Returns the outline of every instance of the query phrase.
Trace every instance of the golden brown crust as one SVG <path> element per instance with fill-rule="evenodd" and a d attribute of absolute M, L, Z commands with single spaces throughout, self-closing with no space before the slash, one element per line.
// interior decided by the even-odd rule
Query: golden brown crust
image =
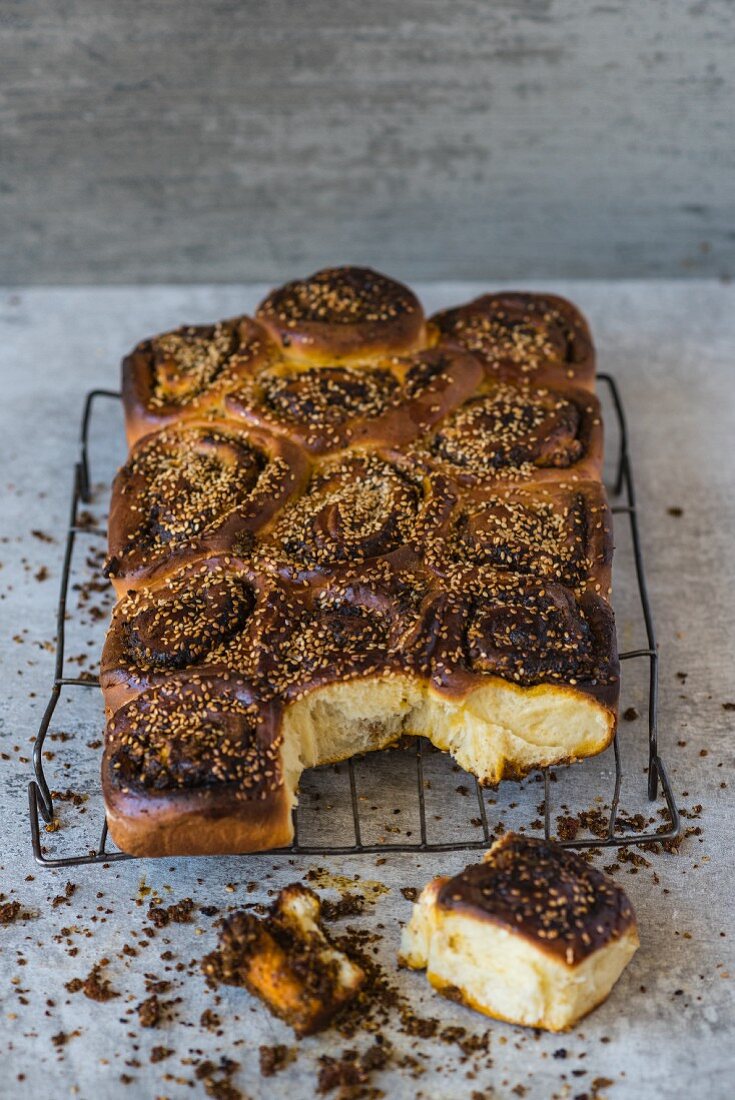
<path fill-rule="evenodd" d="M 505 291 L 482 296 L 464 305 L 436 313 L 430 321 L 440 330 L 442 340 L 448 339 L 466 348 L 482 361 L 489 375 L 498 381 L 544 385 L 570 384 L 594 391 L 595 377 L 595 353 L 588 325 L 582 314 L 572 303 L 556 295 Z"/>
<path fill-rule="evenodd" d="M 128 442 L 130 446 L 147 434 L 175 422 L 221 412 L 225 394 L 242 378 L 266 366 L 276 354 L 276 348 L 265 330 L 250 318 L 244 316 L 206 326 L 186 326 L 142 341 L 122 362 L 122 390 Z"/>
<path fill-rule="evenodd" d="M 422 308 L 416 296 L 405 286 L 369 268 L 347 266 L 320 270 L 307 278 L 292 281 L 272 291 L 257 309 L 257 317 L 291 357 L 322 363 L 337 362 L 383 355 L 403 355 L 420 348 L 426 344 L 426 327 Z"/>
<path fill-rule="evenodd" d="M 486 575 L 490 580 L 497 574 L 518 574 L 556 582 L 581 593 L 588 588 L 604 597 L 609 597 L 613 549 L 612 518 L 603 486 L 595 481 L 546 482 L 511 485 L 501 483 L 461 491 L 449 522 L 436 533 L 430 532 L 422 549 L 423 560 L 456 591 L 478 576 Z"/>
<path fill-rule="evenodd" d="M 403 446 L 428 429 L 457 404 L 474 391 L 482 376 L 480 364 L 472 357 L 447 345 L 441 349 L 425 350 L 411 355 L 337 365 L 313 365 L 282 359 L 242 380 L 226 397 L 227 413 L 267 430 L 287 434 L 316 455 L 355 445 Z"/>
<path fill-rule="evenodd" d="M 206 730 L 193 748 L 191 737 L 207 705 L 249 693 L 249 716 L 278 755 L 281 724 L 299 731 L 319 759 L 331 759 L 323 714 L 345 723 L 336 759 L 358 738 L 369 749 L 410 731 L 428 736 L 487 782 L 603 749 L 615 730 L 619 681 L 614 622 L 608 602 L 612 543 L 610 515 L 601 484 L 602 432 L 599 404 L 590 391 L 594 359 L 584 320 L 569 304 L 550 296 L 494 295 L 438 316 L 427 328 L 419 302 L 405 287 L 366 269 L 331 269 L 273 291 L 260 308 L 257 322 L 242 317 L 207 328 L 183 329 L 141 344 L 124 363 L 124 384 L 128 431 L 137 441 L 115 482 L 109 526 L 109 572 L 119 596 L 100 668 L 107 712 L 138 731 L 122 746 L 115 725 L 108 732 L 104 784 L 111 832 L 126 850 L 144 853 L 243 851 L 287 842 L 294 791 L 281 781 L 256 812 L 244 812 L 241 793 L 231 781 L 165 788 L 118 782 L 133 758 L 154 763 L 166 729 L 168 761 L 189 753 L 188 775 L 220 758 Z M 293 787 L 301 748 L 289 747 Z M 526 737 L 530 713 L 541 723 Z M 164 428 L 137 439 L 154 424 Z"/>
<path fill-rule="evenodd" d="M 301 496 L 285 507 L 264 535 L 253 557 L 257 565 L 295 580 L 318 580 L 332 575 L 347 566 L 355 567 L 418 547 L 430 538 L 439 538 L 447 523 L 456 498 L 455 487 L 441 472 L 432 471 L 425 463 L 409 462 L 400 452 L 356 449 L 326 458 L 314 466 L 310 480 Z"/>
<path fill-rule="evenodd" d="M 498 482 L 513 483 L 530 481 L 600 479 L 603 459 L 603 428 L 599 402 L 593 394 L 569 387 L 543 388 L 519 387 L 487 380 L 475 394 L 453 410 L 415 447 L 415 453 L 444 471 L 462 485 L 472 486 Z"/>
<path fill-rule="evenodd" d="M 619 692 L 619 663 L 613 614 L 608 602 L 587 591 L 578 599 L 564 586 L 515 575 L 500 575 L 493 580 L 478 574 L 468 578 L 459 591 L 441 596 L 439 639 L 432 658 L 432 681 L 440 691 L 452 695 L 463 694 L 487 678 L 497 677 L 526 689 L 546 683 L 591 696 L 615 716 Z"/>
<path fill-rule="evenodd" d="M 289 440 L 226 422 L 190 421 L 143 438 L 134 448 L 114 482 L 108 532 L 109 556 L 106 570 L 119 594 L 169 575 L 176 569 L 211 554 L 230 550 L 238 539 L 263 527 L 304 482 L 309 467 L 303 451 Z"/>
<path fill-rule="evenodd" d="M 134 696 L 173 677 L 186 676 L 197 670 L 210 675 L 237 671 L 245 677 L 253 671 L 255 645 L 252 628 L 256 606 L 264 581 L 241 559 L 232 554 L 222 554 L 195 562 L 152 586 L 128 592 L 114 607 L 100 663 L 100 683 L 108 713 L 112 713 Z"/>
<path fill-rule="evenodd" d="M 569 966 L 576 966 L 613 939 L 619 938 L 636 924 L 634 910 L 623 890 L 579 855 L 545 840 L 507 833 L 495 843 L 480 864 L 471 865 L 458 875 L 442 883 L 437 892 L 437 906 L 446 911 L 457 911 L 483 921 L 490 921 L 528 939 L 539 949 L 556 956 Z"/>
<path fill-rule="evenodd" d="M 263 602 L 258 634 L 267 642 L 259 647 L 258 682 L 268 684 L 286 704 L 324 685 L 368 677 L 375 679 L 394 674 L 428 676 L 438 625 L 435 613 L 436 596 L 429 576 L 408 553 L 390 560 L 386 558 L 318 585 L 301 586 L 277 585 L 269 589 Z"/>

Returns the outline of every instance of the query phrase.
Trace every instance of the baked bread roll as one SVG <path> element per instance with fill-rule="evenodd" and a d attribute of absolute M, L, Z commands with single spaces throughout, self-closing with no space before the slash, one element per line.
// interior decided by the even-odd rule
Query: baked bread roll
<path fill-rule="evenodd" d="M 321 454 L 354 445 L 402 446 L 430 427 L 476 389 L 483 372 L 475 358 L 447 345 L 441 349 L 421 351 L 412 355 L 336 365 L 318 365 L 283 359 L 266 368 L 250 374 L 228 393 L 225 402 L 227 413 L 270 431 L 286 433 L 312 453 Z"/>
<path fill-rule="evenodd" d="M 548 842 L 508 833 L 494 844 L 482 862 L 451 878 L 436 878 L 423 889 L 402 936 L 400 962 L 413 969 L 426 969 L 428 980 L 438 992 L 497 1019 L 552 1031 L 564 1031 L 605 1000 L 639 945 L 635 913 L 622 889 L 578 855 Z"/>
<path fill-rule="evenodd" d="M 173 677 L 130 700 L 108 722 L 102 766 L 102 783 L 109 833 L 120 849 L 135 855 L 210 854 L 255 851 L 287 844 L 292 836 L 292 783 L 284 773 L 280 713 L 277 704 L 259 696 L 252 686 L 224 675 L 215 680 L 196 675 L 184 681 Z"/>
<path fill-rule="evenodd" d="M 466 490 L 458 494 L 450 522 L 428 532 L 422 551 L 425 562 L 455 590 L 484 575 L 491 584 L 498 573 L 531 576 L 559 583 L 579 594 L 588 588 L 605 597 L 610 595 L 612 557 L 612 518 L 602 485 L 596 481 L 530 483 L 509 486 L 502 484 Z"/>
<path fill-rule="evenodd" d="M 230 424 L 194 421 L 176 425 L 141 439 L 114 480 L 108 530 L 109 554 L 106 571 L 119 595 L 172 574 L 176 569 L 213 553 L 230 550 L 237 541 L 259 529 L 271 519 L 282 504 L 305 483 L 308 468 L 305 455 L 297 445 L 284 438 Z"/>
<path fill-rule="evenodd" d="M 320 1031 L 356 996 L 367 977 L 361 967 L 330 942 L 321 925 L 321 904 L 316 894 L 298 882 L 281 891 L 267 918 L 262 920 L 247 911 L 237 911 L 224 922 L 217 949 L 202 960 L 202 968 L 209 984 L 215 987 L 221 983 L 243 987 L 263 1001 L 273 1014 L 284 1020 L 301 1037 Z"/>
<path fill-rule="evenodd" d="M 152 425 L 164 425 L 137 440 L 113 487 L 107 570 L 119 596 L 102 658 L 101 679 L 109 721 L 104 783 L 113 837 L 138 854 L 253 850 L 288 843 L 301 770 L 393 744 L 407 736 L 424 736 L 487 784 L 600 752 L 609 745 L 616 727 L 619 674 L 613 615 L 609 603 L 612 538 L 610 514 L 600 480 L 602 432 L 599 404 L 587 386 L 593 355 L 581 317 L 550 298 L 497 303 L 482 348 L 471 347 L 468 325 L 441 315 L 428 327 L 419 303 L 407 288 L 364 268 L 330 269 L 272 292 L 258 310 L 258 321 L 243 318 L 147 340 L 124 363 L 126 408 L 130 438 Z M 256 818 L 230 770 L 227 784 L 205 778 L 203 757 L 213 752 L 210 730 L 237 721 L 240 741 L 267 727 L 273 772 L 265 806 Z M 167 789 L 132 778 L 130 755 L 176 763 Z M 485 299 L 466 307 L 474 318 L 488 315 Z M 247 717 L 236 710 L 247 695 Z"/>
<path fill-rule="evenodd" d="M 518 292 L 500 292 L 482 296 L 467 304 L 435 314 L 430 322 L 439 329 L 442 337 L 463 346 L 483 362 L 489 375 L 498 381 L 544 385 L 570 384 L 594 391 L 595 382 L 595 353 L 588 325 L 580 310 L 559 296 Z"/>
<path fill-rule="evenodd" d="M 294 280 L 272 291 L 258 307 L 257 318 L 266 327 L 290 358 L 323 364 L 390 355 L 403 355 L 426 347 L 427 339 L 425 317 L 418 299 L 406 286 L 368 268 L 345 266 L 321 270 L 305 279 Z"/>
<path fill-rule="evenodd" d="M 235 672 L 248 678 L 255 666 L 255 611 L 265 582 L 235 555 L 224 554 L 193 563 L 154 585 L 130 591 L 114 606 L 100 664 L 100 682 L 108 716 L 141 692 L 174 678 L 188 679 L 194 671 L 209 675 Z"/>
<path fill-rule="evenodd" d="M 458 406 L 440 422 L 416 449 L 463 485 L 477 485 L 497 480 L 506 482 L 583 479 L 600 479 L 603 457 L 602 422 L 599 403 L 594 395 L 581 390 L 520 387 L 491 381 L 481 385 L 477 393 Z"/>
<path fill-rule="evenodd" d="M 122 393 L 128 443 L 131 447 L 141 437 L 175 422 L 221 411 L 225 393 L 258 367 L 264 367 L 278 352 L 263 327 L 245 316 L 206 326 L 186 326 L 141 342 L 122 362 Z"/>
<path fill-rule="evenodd" d="M 259 541 L 254 558 L 263 569 L 275 569 L 283 575 L 299 580 L 318 580 L 348 565 L 367 564 L 394 555 L 405 556 L 406 547 L 414 549 L 428 540 L 440 538 L 449 521 L 457 496 L 453 484 L 440 472 L 432 471 L 428 464 L 409 460 L 399 452 L 353 449 L 321 461 L 313 467 L 311 477 L 301 496 L 285 506 Z"/>

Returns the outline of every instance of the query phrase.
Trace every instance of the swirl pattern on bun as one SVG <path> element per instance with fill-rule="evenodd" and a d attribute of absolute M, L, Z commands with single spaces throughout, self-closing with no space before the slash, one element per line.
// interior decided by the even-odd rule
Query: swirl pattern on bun
<path fill-rule="evenodd" d="M 557 479 L 561 476 L 598 477 L 602 459 L 602 434 L 599 404 L 594 396 L 583 391 L 520 388 L 506 384 L 488 383 L 440 422 L 423 446 L 433 460 L 463 484 L 476 485 L 494 479 L 514 481 Z"/>
<path fill-rule="evenodd" d="M 261 648 L 259 679 L 271 685 L 281 699 L 292 700 L 315 688 L 361 677 L 403 673 L 428 674 L 437 625 L 434 607 L 436 595 L 431 579 L 409 552 L 399 561 L 382 560 L 356 572 L 316 586 L 301 587 L 277 586 L 269 591 L 263 610 L 263 635 L 269 643 Z"/>
<path fill-rule="evenodd" d="M 419 352 L 412 356 L 383 358 L 373 363 L 308 365 L 282 360 L 245 378 L 225 399 L 228 413 L 270 431 L 288 434 L 314 455 L 358 445 L 399 446 L 409 442 L 436 422 L 461 400 L 473 392 L 481 377 L 481 369 L 476 361 L 465 353 L 447 347 Z"/>
<path fill-rule="evenodd" d="M 128 439 L 130 446 L 147 433 L 172 423 L 221 410 L 224 396 L 240 379 L 265 366 L 277 352 L 264 329 L 250 318 L 246 316 L 205 326 L 186 326 L 141 342 L 122 362 L 122 388 Z"/>
<path fill-rule="evenodd" d="M 465 305 L 437 313 L 430 320 L 439 330 L 443 339 L 448 339 L 464 347 L 479 358 L 493 379 L 515 383 L 529 382 L 534 385 L 573 384 L 593 391 L 595 379 L 595 354 L 588 325 L 580 311 L 569 302 L 558 296 L 517 292 L 502 292 L 482 296 Z"/>
<path fill-rule="evenodd" d="M 605 600 L 589 592 L 577 598 L 572 591 L 561 585 L 528 579 L 510 579 L 507 575 L 489 583 L 477 584 L 460 595 L 446 598 L 440 632 L 442 643 L 434 658 L 433 673 L 437 685 L 449 692 L 466 690 L 469 683 L 478 677 L 497 677 L 522 687 L 532 687 L 539 684 L 563 684 L 592 695 L 607 705 L 618 696 L 619 670 L 613 613 Z"/>
<path fill-rule="evenodd" d="M 516 574 L 554 581 L 580 593 L 588 587 L 605 596 L 609 594 L 612 557 L 612 519 L 602 487 L 594 481 L 567 482 L 545 482 L 541 484 L 499 485 L 462 493 L 449 524 L 438 537 L 430 537 L 424 549 L 424 561 L 454 589 L 471 582 L 477 575 Z"/>
<path fill-rule="evenodd" d="M 103 651 L 100 668 L 100 682 L 108 710 L 112 712 L 134 695 L 178 675 L 187 675 L 198 669 L 209 674 L 236 671 L 242 676 L 252 670 L 253 640 L 251 636 L 262 580 L 253 574 L 241 560 L 230 554 L 215 556 L 184 568 L 156 586 L 128 592 L 116 605 Z"/>
<path fill-rule="evenodd" d="M 109 556 L 107 570 L 120 594 L 174 572 L 177 567 L 231 547 L 237 536 L 260 529 L 301 485 L 307 473 L 304 452 L 288 440 L 226 424 L 186 422 L 142 439 L 115 479 L 109 525 Z"/>
<path fill-rule="evenodd" d="M 283 510 L 263 539 L 255 561 L 293 578 L 305 579 L 328 575 L 338 568 L 368 562 L 418 544 L 446 523 L 455 498 L 451 484 L 443 475 L 406 462 L 402 455 L 390 452 L 352 451 L 326 460 L 317 465 L 303 494 Z"/>
<path fill-rule="evenodd" d="M 381 355 L 405 354 L 421 347 L 426 342 L 426 328 L 423 310 L 416 296 L 404 285 L 368 268 L 347 266 L 320 270 L 307 278 L 292 281 L 271 292 L 258 307 L 257 317 L 291 356 L 319 362 L 337 361 Z"/>

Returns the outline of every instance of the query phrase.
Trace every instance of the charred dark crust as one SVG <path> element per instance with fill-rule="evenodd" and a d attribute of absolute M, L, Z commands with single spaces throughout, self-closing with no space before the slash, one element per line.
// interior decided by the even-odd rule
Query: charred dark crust
<path fill-rule="evenodd" d="M 283 903 L 290 890 L 312 900 L 319 921 L 320 903 L 316 894 L 300 884 L 295 884 L 281 892 L 263 920 L 242 909 L 231 914 L 223 923 L 217 948 L 202 960 L 202 969 L 211 987 L 226 984 L 246 988 L 250 993 L 265 1000 L 270 1010 L 290 1025 L 300 1037 L 322 1030 L 356 992 L 357 988 L 345 988 L 342 982 L 340 962 L 336 955 L 324 958 L 325 942 L 317 936 L 304 932 L 284 915 Z M 275 958 L 279 964 L 272 974 L 273 989 L 270 997 L 262 984 L 253 980 L 253 973 Z M 278 982 L 288 983 L 290 996 L 279 998 Z M 319 929 L 328 947 L 332 946 L 324 931 Z"/>
<path fill-rule="evenodd" d="M 547 841 L 509 833 L 493 845 L 484 862 L 469 867 L 440 886 L 437 897 L 438 908 L 496 924 L 528 940 L 546 952 L 559 957 L 568 965 L 576 965 L 635 926 L 635 912 L 625 893 L 608 877 L 588 864 L 581 856 Z"/>
<path fill-rule="evenodd" d="M 172 679 L 143 693 L 118 710 L 107 724 L 103 770 L 105 785 L 125 795 L 187 793 L 222 787 L 244 802 L 261 802 L 280 790 L 283 784 L 280 766 L 280 719 L 278 709 L 261 697 L 253 687 L 243 682 L 193 677 L 186 681 Z"/>

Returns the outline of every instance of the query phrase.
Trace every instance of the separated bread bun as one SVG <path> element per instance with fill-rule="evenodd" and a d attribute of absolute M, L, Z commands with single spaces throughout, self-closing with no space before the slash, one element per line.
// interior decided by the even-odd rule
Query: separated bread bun
<path fill-rule="evenodd" d="M 202 969 L 209 984 L 216 988 L 220 984 L 240 986 L 261 999 L 272 1013 L 289 1025 L 300 1038 L 325 1028 L 331 1021 L 357 994 L 364 983 L 366 976 L 362 968 L 331 943 L 321 924 L 321 902 L 313 891 L 298 882 L 282 890 L 264 920 L 250 912 L 238 910 L 224 921 L 217 949 L 202 959 Z"/>
<path fill-rule="evenodd" d="M 291 357 L 322 364 L 387 355 L 404 355 L 426 345 L 426 328 L 423 310 L 416 296 L 406 286 L 368 268 L 345 266 L 321 270 L 305 279 L 294 280 L 272 291 L 258 307 L 257 317 Z"/>
<path fill-rule="evenodd" d="M 460 344 L 481 360 L 492 378 L 517 384 L 548 385 L 571 384 L 592 391 L 595 386 L 595 353 L 588 325 L 583 315 L 573 304 L 558 296 L 517 292 L 501 292 L 482 296 L 469 303 L 435 314 L 430 321 L 441 332 L 441 338 Z"/>
<path fill-rule="evenodd" d="M 451 878 L 435 878 L 422 892 L 402 936 L 400 961 L 409 968 L 426 969 L 429 982 L 441 993 L 487 1015 L 513 1023 L 556 1031 L 565 1030 L 605 1000 L 639 945 L 635 914 L 627 896 L 611 879 L 589 865 L 581 856 L 543 840 L 508 833 L 494 844 L 482 862 Z"/>

